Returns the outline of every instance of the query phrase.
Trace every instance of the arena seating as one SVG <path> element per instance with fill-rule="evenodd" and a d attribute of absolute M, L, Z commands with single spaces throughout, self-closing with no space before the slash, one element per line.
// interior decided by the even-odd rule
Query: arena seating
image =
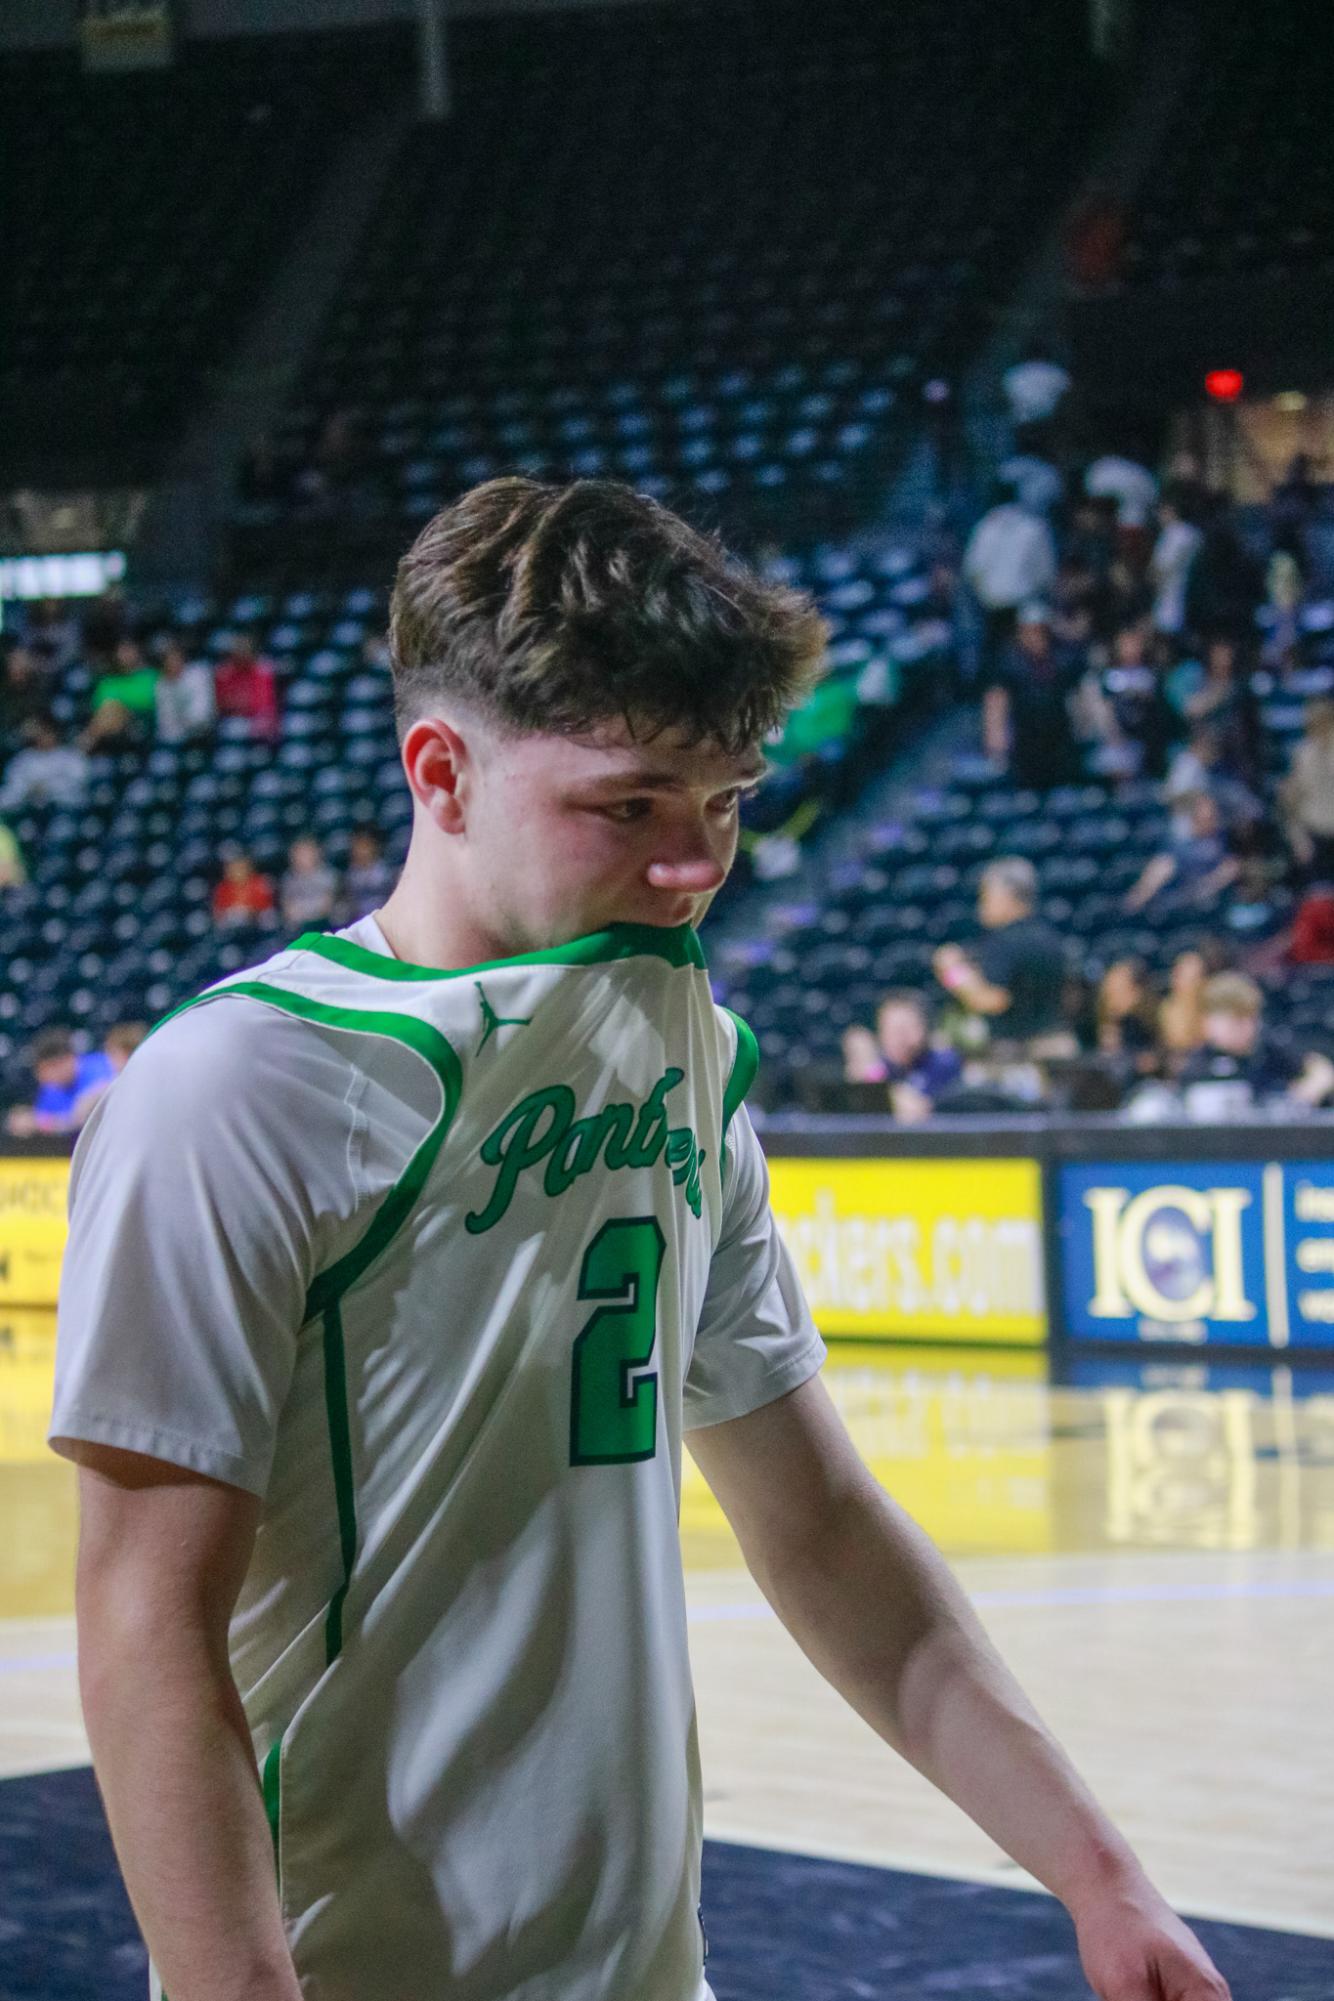
<path fill-rule="evenodd" d="M 1056 0 L 1003 10 L 976 0 L 945 9 L 917 0 L 890 9 L 746 0 L 742 4 L 583 12 L 558 19 L 459 24 L 455 115 L 443 129 L 423 128 L 405 152 L 357 256 L 357 275 L 325 329 L 274 442 L 292 489 L 247 500 L 237 516 L 236 575 L 305 579 L 362 574 L 393 559 L 418 526 L 452 494 L 498 472 L 617 475 L 742 538 L 831 536 L 875 515 L 895 451 L 920 424 L 922 384 L 965 365 L 1028 244 L 1077 168 L 1097 116 L 1098 92 L 1072 14 Z M 308 490 L 330 419 L 349 424 L 356 444 L 337 467 L 334 491 Z"/>
<path fill-rule="evenodd" d="M 47 469 L 69 455 L 86 478 L 93 467 L 114 483 L 152 475 L 165 440 L 259 297 L 280 253 L 292 242 L 339 139 L 392 88 L 407 90 L 409 41 L 398 32 L 280 35 L 185 44 L 171 71 L 87 77 L 71 53 L 8 54 L 0 65 L 0 128 L 5 132 L 5 323 L 0 349 L 0 422 L 9 476 L 17 478 L 25 461 Z"/>
<path fill-rule="evenodd" d="M 208 656 L 220 657 L 237 625 L 248 626 L 280 670 L 283 731 L 277 747 L 252 741 L 248 721 L 224 718 L 214 748 L 165 746 L 95 758 L 89 798 L 80 810 L 28 809 L 10 822 L 31 865 L 31 882 L 0 899 L 0 1067 L 15 1060 L 34 1031 L 55 1022 L 99 1034 L 116 1019 L 155 1017 L 223 973 L 267 955 L 282 939 L 281 925 L 217 933 L 210 908 L 221 844 L 240 840 L 264 873 L 281 874 L 290 842 L 299 832 L 313 832 L 334 864 L 345 862 L 350 831 L 364 822 L 378 827 L 395 864 L 405 853 L 412 812 L 397 753 L 387 673 L 363 652 L 384 626 L 384 594 L 363 586 L 339 592 L 241 595 L 227 602 L 180 601 L 163 623 Z M 933 699 L 941 685 L 949 632 L 933 609 L 929 571 L 905 548 L 870 559 L 829 550 L 801 560 L 773 559 L 772 568 L 819 593 L 831 628 L 834 678 L 858 680 L 878 664 L 876 705 L 850 704 L 849 726 L 808 749 L 798 744 L 754 809 L 755 831 L 778 827 L 805 798 L 841 797 L 868 718 L 875 718 L 877 751 L 885 755 L 912 710 Z M 64 673 L 53 711 L 67 733 L 86 722 L 90 671 L 77 661 Z"/>

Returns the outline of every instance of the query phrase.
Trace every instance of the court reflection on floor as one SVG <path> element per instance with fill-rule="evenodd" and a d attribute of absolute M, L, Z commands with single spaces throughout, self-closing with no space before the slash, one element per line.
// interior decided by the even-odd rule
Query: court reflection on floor
<path fill-rule="evenodd" d="M 882 1482 L 952 1556 L 1002 1556 L 1131 1549 L 1334 1549 L 1334 1371 L 1155 1360 L 1079 1361 L 1068 1383 L 1051 1384 L 1043 1355 L 844 1342 L 831 1345 L 825 1380 L 864 1457 Z M 44 1445 L 54 1357 L 54 1314 L 10 1309 L 0 1314 L 0 1516 L 9 1531 L 0 1540 L 0 1618 L 48 1617 L 72 1610 L 76 1515 L 74 1476 Z M 682 1528 L 687 1567 L 693 1571 L 733 1568 L 741 1559 L 721 1514 L 688 1456 L 684 1468 Z"/>

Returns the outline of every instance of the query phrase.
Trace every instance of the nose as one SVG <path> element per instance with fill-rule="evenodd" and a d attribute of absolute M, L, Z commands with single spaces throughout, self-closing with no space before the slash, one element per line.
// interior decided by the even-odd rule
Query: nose
<path fill-rule="evenodd" d="M 680 860 L 652 862 L 648 867 L 647 880 L 652 887 L 693 895 L 708 894 L 717 890 L 725 880 L 726 868 L 713 856 L 699 856 Z"/>

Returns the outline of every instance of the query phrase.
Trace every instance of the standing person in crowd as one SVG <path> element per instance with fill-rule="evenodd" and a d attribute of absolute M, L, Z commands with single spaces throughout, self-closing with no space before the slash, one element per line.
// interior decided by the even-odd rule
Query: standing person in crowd
<path fill-rule="evenodd" d="M 964 551 L 961 571 L 981 610 L 984 626 L 981 669 L 984 682 L 992 673 L 1005 645 L 1013 635 L 1018 609 L 1027 600 L 1041 598 L 1054 582 L 1058 566 L 1055 545 L 1048 523 L 1020 504 L 1013 487 L 1002 480 L 993 487 L 992 504 L 973 529 Z"/>
<path fill-rule="evenodd" d="M 1308 882 L 1334 882 L 1334 701 L 1322 698 L 1307 705 L 1303 733 L 1293 749 L 1289 770 L 1280 787 L 1279 800 L 1284 826 L 1295 861 Z"/>
<path fill-rule="evenodd" d="M 1193 502 L 1183 489 L 1173 488 L 1166 493 L 1159 508 L 1159 530 L 1150 559 L 1149 573 L 1153 589 L 1153 621 L 1156 632 L 1180 641 L 1186 631 L 1186 607 L 1189 576 L 1205 540 L 1201 530 L 1193 518 Z"/>
<path fill-rule="evenodd" d="M 1036 915 L 1037 877 L 1033 865 L 1024 858 L 1000 858 L 984 869 L 979 886 L 978 917 L 985 936 L 969 947 L 947 942 L 936 951 L 932 963 L 938 980 L 957 1003 L 988 1026 L 992 1043 L 1034 1058 L 1076 1053 L 1075 1039 L 1064 1023 L 1063 1001 L 1066 979 L 1066 955 L 1058 936 Z"/>
<path fill-rule="evenodd" d="M 1222 973 L 1210 980 L 1202 991 L 1203 1040 L 1181 1068 L 1180 1083 L 1188 1115 L 1200 1118 L 1224 1118 L 1280 1099 L 1307 1110 L 1324 1104 L 1334 1090 L 1334 1062 L 1319 1052 L 1294 1050 L 1263 1033 L 1263 993 L 1255 981 L 1239 973 Z"/>
<path fill-rule="evenodd" d="M 339 927 L 353 923 L 389 896 L 397 878 L 397 870 L 384 856 L 381 838 L 375 827 L 363 826 L 354 830 L 350 836 L 348 860 L 335 909 L 335 921 Z"/>
<path fill-rule="evenodd" d="M 92 692 L 92 715 L 79 740 L 81 747 L 91 753 L 138 749 L 149 741 L 156 703 L 157 667 L 146 661 L 139 640 L 128 636 L 118 641 L 107 672 L 95 682 Z"/>
<path fill-rule="evenodd" d="M 249 718 L 253 736 L 262 740 L 275 741 L 281 733 L 281 720 L 276 671 L 272 661 L 256 652 L 254 633 L 242 628 L 233 635 L 227 652 L 217 668 L 214 679 L 215 700 L 219 715 Z"/>
<path fill-rule="evenodd" d="M 309 834 L 294 839 L 289 849 L 288 867 L 280 883 L 280 905 L 283 924 L 290 930 L 297 933 L 325 925 L 332 917 L 338 892 L 336 871 L 325 861 L 319 842 Z"/>
<path fill-rule="evenodd" d="M 87 756 L 76 746 L 62 743 L 58 727 L 51 716 L 41 716 L 25 727 L 25 747 L 11 759 L 0 787 L 0 813 L 12 813 L 22 808 L 52 803 L 67 807 L 82 805 L 87 789 L 89 773 Z"/>
<path fill-rule="evenodd" d="M 1019 609 L 1015 636 L 1002 651 L 994 679 L 983 695 L 984 745 L 988 757 L 1005 764 L 1015 785 L 1040 790 L 1078 781 L 1082 774 L 1082 760 L 1071 714 L 1071 700 L 1083 669 L 1083 660 L 1054 641 L 1047 607 L 1032 603 Z"/>
<path fill-rule="evenodd" d="M 1227 638 L 1241 646 L 1254 637 L 1256 611 L 1264 593 L 1264 567 L 1243 541 L 1235 521 L 1230 500 L 1226 494 L 1202 491 L 1199 527 L 1202 539 L 1186 576 L 1185 630 L 1207 637 Z"/>
<path fill-rule="evenodd" d="M 1135 564 L 1146 560 L 1151 543 L 1151 521 L 1158 499 L 1158 481 L 1146 466 L 1132 458 L 1114 452 L 1102 455 L 1087 467 L 1084 476 L 1084 492 L 1093 499 L 1108 499 L 1114 503 L 1118 553 Z"/>
<path fill-rule="evenodd" d="M 221 928 L 233 928 L 252 924 L 275 913 L 275 898 L 272 883 L 256 869 L 249 855 L 240 847 L 232 846 L 222 850 L 223 874 L 212 899 L 213 920 Z"/>
<path fill-rule="evenodd" d="M 1168 676 L 1169 696 L 1175 699 L 1191 728 L 1207 726 L 1218 741 L 1221 766 L 1254 790 L 1262 780 L 1261 761 L 1263 733 L 1259 709 L 1238 641 L 1229 635 L 1215 634 L 1208 639 L 1202 663 L 1185 662 Z"/>
<path fill-rule="evenodd" d="M 160 655 L 160 671 L 155 691 L 157 741 L 171 746 L 209 740 L 216 725 L 217 709 L 212 670 L 206 661 L 199 659 L 190 660 L 178 639 L 168 637 L 163 643 Z"/>

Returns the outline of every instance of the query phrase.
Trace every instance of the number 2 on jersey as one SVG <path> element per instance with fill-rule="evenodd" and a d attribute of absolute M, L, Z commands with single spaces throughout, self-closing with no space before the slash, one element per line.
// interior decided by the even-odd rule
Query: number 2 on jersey
<path fill-rule="evenodd" d="M 646 1372 L 656 1341 L 657 1291 L 666 1244 L 655 1217 L 608 1220 L 589 1244 L 581 1266 L 578 1299 L 606 1301 L 590 1317 L 574 1342 L 571 1396 L 571 1465 L 618 1464 L 651 1459 L 656 1449 L 658 1389 L 657 1371 Z"/>

